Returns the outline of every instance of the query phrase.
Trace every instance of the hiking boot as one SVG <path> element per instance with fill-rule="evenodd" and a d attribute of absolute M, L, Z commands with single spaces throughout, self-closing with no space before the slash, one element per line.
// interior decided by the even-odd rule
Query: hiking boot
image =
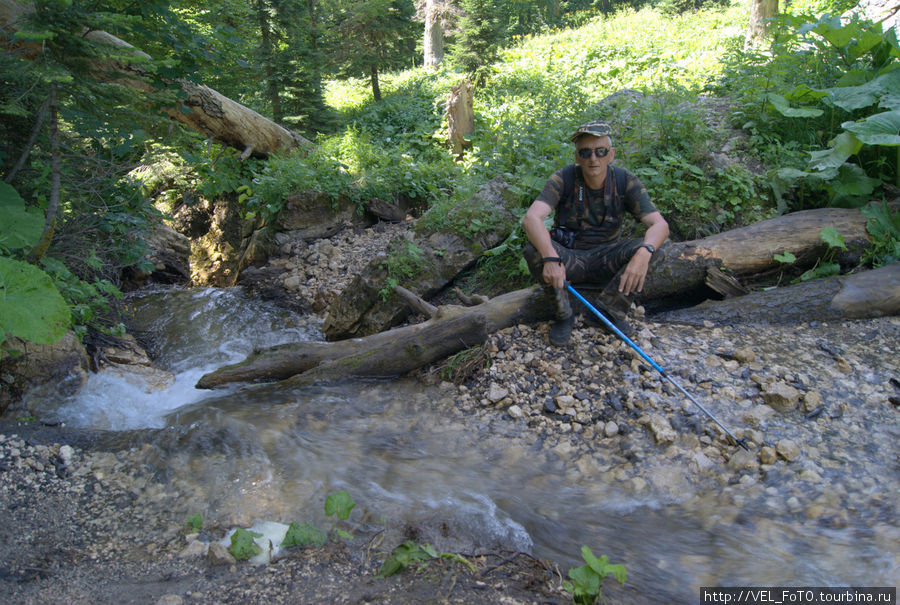
<path fill-rule="evenodd" d="M 566 345 L 570 338 L 574 324 L 575 314 L 571 313 L 567 318 L 554 321 L 551 327 L 549 335 L 549 340 L 552 345 L 559 347 Z"/>

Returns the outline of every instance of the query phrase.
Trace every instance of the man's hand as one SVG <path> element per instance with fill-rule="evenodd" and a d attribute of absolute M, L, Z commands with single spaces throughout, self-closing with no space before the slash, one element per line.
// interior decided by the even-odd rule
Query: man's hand
<path fill-rule="evenodd" d="M 544 262 L 542 276 L 545 282 L 557 289 L 564 289 L 565 287 L 566 273 L 565 266 L 561 263 L 553 261 Z"/>
<path fill-rule="evenodd" d="M 633 255 L 620 278 L 618 290 L 627 296 L 632 292 L 641 292 L 648 272 L 649 263 L 652 256 L 648 249 L 642 247 Z"/>

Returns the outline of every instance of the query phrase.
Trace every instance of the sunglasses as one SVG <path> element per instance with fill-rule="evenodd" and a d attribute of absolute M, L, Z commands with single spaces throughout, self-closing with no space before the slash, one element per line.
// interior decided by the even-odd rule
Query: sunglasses
<path fill-rule="evenodd" d="M 593 154 L 598 158 L 602 158 L 609 154 L 610 149 L 605 147 L 598 147 L 596 148 L 581 148 L 577 150 L 579 157 L 583 159 L 589 159 Z"/>

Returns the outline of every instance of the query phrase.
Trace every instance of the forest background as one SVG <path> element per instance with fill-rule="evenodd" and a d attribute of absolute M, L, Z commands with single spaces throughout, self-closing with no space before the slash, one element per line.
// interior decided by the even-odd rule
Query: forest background
<path fill-rule="evenodd" d="M 894 197 L 900 181 L 900 49 L 895 32 L 870 21 L 838 18 L 856 3 L 845 0 L 800 0 L 771 19 L 760 20 L 760 2 L 569 0 L 427 0 L 290 0 L 145 2 L 44 0 L 15 28 L 3 27 L 0 41 L 0 359 L 18 354 L 11 338 L 48 344 L 72 328 L 80 338 L 125 332 L 119 313 L 123 275 L 149 269 L 144 233 L 183 205 L 224 198 L 238 200 L 246 217 L 276 218 L 289 194 L 305 189 L 362 205 L 373 198 L 404 203 L 435 226 L 476 232 L 493 228 L 490 216 L 469 217 L 465 225 L 440 225 L 441 217 L 497 174 L 504 176 L 523 213 L 553 171 L 572 160 L 567 135 L 580 122 L 601 118 L 597 106 L 612 93 L 637 90 L 641 99 L 630 111 L 635 128 L 619 133 L 616 144 L 673 228 L 673 240 L 692 239 L 791 211 L 830 206 L 861 207 L 868 217 L 873 244 L 862 260 L 867 267 L 887 264 L 900 258 L 900 215 L 871 201 Z M 164 113 L 184 98 L 181 78 L 204 84 L 315 142 L 313 146 L 255 158 L 174 123 Z M 474 83 L 474 130 L 461 157 L 449 149 L 445 104 L 451 88 L 464 78 Z M 484 254 L 481 276 L 513 288 L 529 280 L 519 257 L 524 235 L 517 228 L 503 245 Z M 740 132 L 740 162 L 721 163 L 703 103 L 718 99 L 730 127 Z M 135 61 L 147 86 L 137 89 L 104 79 L 98 66 Z M 84 33 L 108 31 L 150 55 L 139 61 L 132 51 L 97 45 Z"/>

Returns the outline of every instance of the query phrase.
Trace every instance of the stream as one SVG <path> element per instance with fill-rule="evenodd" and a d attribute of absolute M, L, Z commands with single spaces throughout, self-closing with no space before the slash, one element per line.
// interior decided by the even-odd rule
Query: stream
<path fill-rule="evenodd" d="M 128 300 L 135 316 L 131 328 L 151 335 L 156 366 L 175 374 L 175 383 L 166 390 L 147 393 L 140 383 L 108 374 L 92 375 L 83 391 L 68 400 L 42 403 L 38 410 L 43 420 L 108 431 L 112 440 L 142 444 L 148 471 L 169 485 L 159 504 L 185 516 L 197 513 L 224 526 L 247 526 L 264 521 L 308 521 L 328 528 L 322 505 L 328 495 L 344 488 L 358 504 L 351 518 L 386 524 L 446 551 L 470 552 L 486 549 L 520 550 L 557 562 L 563 571 L 579 564 L 582 544 L 627 566 L 628 580 L 648 602 L 699 602 L 701 586 L 896 586 L 900 581 L 900 535 L 894 515 L 900 484 L 896 426 L 884 432 L 885 445 L 868 452 L 867 477 L 848 478 L 839 489 L 866 491 L 866 497 L 838 500 L 854 502 L 841 523 L 813 522 L 790 507 L 776 480 L 755 486 L 751 497 L 735 497 L 713 480 L 698 481 L 679 494 L 632 490 L 630 482 L 610 480 L 616 471 L 612 449 L 597 448 L 593 465 L 577 465 L 542 446 L 541 440 L 507 417 L 491 421 L 457 412 L 455 387 L 426 385 L 412 380 L 352 381 L 337 385 L 285 388 L 262 384 L 205 392 L 192 388 L 201 375 L 223 365 L 242 360 L 254 347 L 321 338 L 317 323 L 247 296 L 240 288 L 147 291 Z"/>

